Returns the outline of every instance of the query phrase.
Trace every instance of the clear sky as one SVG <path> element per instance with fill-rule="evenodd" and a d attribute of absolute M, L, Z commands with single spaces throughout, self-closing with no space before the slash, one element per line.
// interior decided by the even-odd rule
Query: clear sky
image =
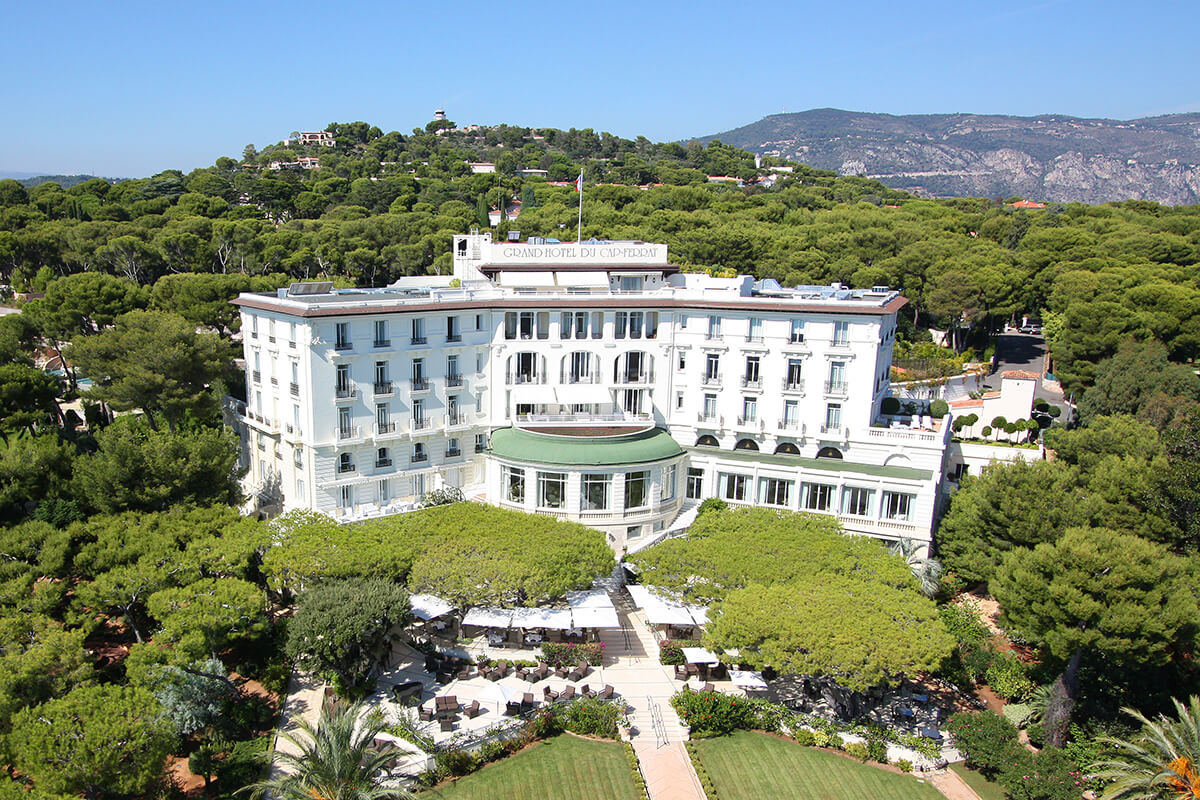
<path fill-rule="evenodd" d="M 1087 0 L 780 2 L 617 0 L 590 3 L 439 0 L 289 2 L 5 0 L 1 1 L 0 170 L 136 177 L 171 168 L 187 170 L 284 138 L 290 131 L 318 129 L 333 121 L 364 120 L 387 131 L 421 127 L 440 106 L 458 123 L 594 128 L 624 136 L 668 140 L 720 132 L 777 112 L 827 107 L 898 114 L 964 112 L 1034 115 L 1048 113 L 1121 118 L 1200 110 L 1196 41 L 1200 4 L 1194 0 Z"/>

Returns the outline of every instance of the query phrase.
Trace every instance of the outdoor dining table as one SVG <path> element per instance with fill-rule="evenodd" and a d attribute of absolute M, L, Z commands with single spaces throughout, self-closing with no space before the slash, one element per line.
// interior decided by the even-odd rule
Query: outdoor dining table
<path fill-rule="evenodd" d="M 544 638 L 541 634 L 535 633 L 530 633 L 525 635 L 524 639 L 525 643 L 539 643 L 543 642 Z"/>

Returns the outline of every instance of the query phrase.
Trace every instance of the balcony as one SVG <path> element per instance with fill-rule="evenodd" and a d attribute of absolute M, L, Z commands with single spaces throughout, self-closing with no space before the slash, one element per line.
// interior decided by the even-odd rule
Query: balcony
<path fill-rule="evenodd" d="M 723 425 L 723 417 L 716 414 L 707 414 L 703 412 L 697 413 L 697 421 L 708 426 L 715 427 Z"/>
<path fill-rule="evenodd" d="M 411 428 L 413 432 L 430 430 L 432 427 L 432 418 L 425 417 L 423 418 L 416 418 L 411 421 Z"/>
<path fill-rule="evenodd" d="M 462 340 L 461 334 L 455 333 L 448 333 L 446 337 L 446 343 L 460 343 Z"/>
<path fill-rule="evenodd" d="M 750 334 L 745 337 L 745 342 L 750 343 L 756 343 L 761 344 L 764 340 L 763 336 L 760 332 L 759 334 Z"/>
<path fill-rule="evenodd" d="M 394 391 L 392 381 L 376 381 L 374 384 L 374 396 L 391 395 Z"/>
<path fill-rule="evenodd" d="M 702 378 L 702 385 L 714 385 L 718 386 L 722 384 L 721 374 L 719 373 L 706 373 Z"/>
<path fill-rule="evenodd" d="M 709 330 L 706 334 L 705 338 L 709 341 L 718 340 L 722 340 L 722 335 L 719 329 L 715 330 Z"/>
<path fill-rule="evenodd" d="M 356 471 L 356 466 L 351 463 L 347 464 L 339 464 L 337 467 L 337 473 L 342 474 L 354 472 Z"/>
<path fill-rule="evenodd" d="M 340 427 L 337 431 L 337 437 L 338 441 L 348 441 L 362 438 L 359 426 L 349 426 L 347 427 Z"/>
<path fill-rule="evenodd" d="M 844 431 L 843 427 L 839 424 L 824 424 L 820 426 L 820 432 L 823 434 L 841 437 L 843 435 Z"/>
<path fill-rule="evenodd" d="M 506 373 L 506 385 L 543 384 L 545 379 L 540 375 L 529 373 Z"/>
<path fill-rule="evenodd" d="M 464 426 L 469 424 L 466 414 L 455 412 L 447 415 L 446 419 L 446 423 L 448 427 Z"/>
<path fill-rule="evenodd" d="M 249 335 L 251 339 L 257 339 L 258 337 L 258 332 L 256 331 L 251 331 Z"/>
<path fill-rule="evenodd" d="M 337 351 L 349 351 L 353 349 L 352 343 L 348 341 L 336 341 L 333 348 Z"/>
<path fill-rule="evenodd" d="M 389 348 L 391 347 L 391 339 L 375 339 L 373 342 L 373 347 L 378 349 Z"/>
<path fill-rule="evenodd" d="M 278 386 L 278 381 L 277 377 L 273 376 L 272 375 L 269 379 L 270 384 L 274 386 Z"/>
<path fill-rule="evenodd" d="M 429 458 L 427 453 L 422 452 L 412 454 L 410 461 L 413 465 L 428 462 L 428 458 Z"/>
<path fill-rule="evenodd" d="M 382 469 L 389 468 L 393 466 L 393 461 L 390 457 L 388 458 L 376 459 L 374 463 L 376 469 Z"/>
<path fill-rule="evenodd" d="M 448 459 L 460 457 L 462 454 L 461 448 L 454 447 L 456 448 L 447 448 L 445 451 L 445 458 Z"/>
<path fill-rule="evenodd" d="M 785 431 L 802 431 L 803 429 L 800 423 L 797 419 L 785 419 L 787 418 L 778 420 L 778 429 Z"/>
<path fill-rule="evenodd" d="M 747 416 L 739 415 L 737 418 L 737 426 L 743 428 L 751 428 L 760 427 L 760 424 L 756 415 L 751 415 Z"/>
<path fill-rule="evenodd" d="M 385 435 L 394 433 L 397 427 L 395 422 L 376 422 L 376 435 Z"/>
<path fill-rule="evenodd" d="M 261 370 L 252 370 L 252 381 L 257 384 L 257 383 L 261 383 Z"/>
<path fill-rule="evenodd" d="M 476 442 L 474 446 L 474 452 L 478 454 L 486 452 L 487 446 L 485 442 Z"/>
<path fill-rule="evenodd" d="M 410 392 L 421 392 L 429 390 L 430 387 L 428 379 L 421 377 L 413 377 L 410 382 Z"/>
<path fill-rule="evenodd" d="M 741 379 L 741 387 L 746 389 L 761 390 L 762 386 L 762 381 L 760 376 L 743 376 Z"/>
<path fill-rule="evenodd" d="M 599 374 L 566 373 L 561 377 L 560 382 L 567 384 L 598 384 L 600 380 Z"/>
<path fill-rule="evenodd" d="M 337 386 L 335 389 L 335 394 L 336 400 L 351 400 L 357 398 L 357 391 L 356 387 L 348 386 Z"/>
<path fill-rule="evenodd" d="M 785 392 L 790 392 L 803 393 L 805 389 L 805 384 L 803 380 L 798 378 L 785 378 L 782 383 L 782 390 Z"/>
<path fill-rule="evenodd" d="M 273 335 L 269 335 L 268 337 L 268 341 L 271 345 L 272 344 L 276 343 L 276 337 Z"/>
<path fill-rule="evenodd" d="M 640 371 L 642 372 L 630 373 L 618 373 L 616 382 L 623 384 L 642 384 L 653 383 L 654 379 L 654 374 L 652 370 Z"/>
<path fill-rule="evenodd" d="M 420 335 L 421 336 L 415 335 L 410 338 L 410 346 L 422 346 L 427 345 L 428 341 L 426 336 Z"/>
<path fill-rule="evenodd" d="M 445 381 L 447 388 L 454 388 L 461 387 L 464 382 L 464 376 L 460 373 L 451 373 L 446 376 Z"/>
<path fill-rule="evenodd" d="M 846 350 L 850 349 L 851 345 L 848 339 L 833 339 L 830 344 L 831 349 Z"/>
<path fill-rule="evenodd" d="M 827 380 L 824 384 L 824 390 L 826 395 L 833 395 L 846 396 L 848 393 L 848 387 L 846 381 L 839 381 Z"/>
<path fill-rule="evenodd" d="M 299 384 L 296 382 L 289 382 L 289 388 L 290 394 L 295 397 L 299 397 L 300 392 L 299 389 Z"/>
<path fill-rule="evenodd" d="M 805 339 L 803 334 L 796 334 L 794 333 L 789 336 L 788 344 L 792 345 L 803 344 Z"/>
<path fill-rule="evenodd" d="M 297 345 L 296 341 L 294 340 L 289 340 L 288 345 L 290 349 L 296 349 Z"/>

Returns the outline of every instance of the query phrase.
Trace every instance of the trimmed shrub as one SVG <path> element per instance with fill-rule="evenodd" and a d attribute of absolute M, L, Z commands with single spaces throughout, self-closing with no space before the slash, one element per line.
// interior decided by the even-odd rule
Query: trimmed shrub
<path fill-rule="evenodd" d="M 552 667 L 569 666 L 574 666 L 582 661 L 592 666 L 597 666 L 601 664 L 603 656 L 604 642 L 572 643 L 556 643 L 546 642 L 541 647 L 544 661 Z"/>
<path fill-rule="evenodd" d="M 582 698 L 572 702 L 559 712 L 559 723 L 564 730 L 577 734 L 612 739 L 619 738 L 618 723 L 622 716 L 623 704 L 591 698 Z"/>
<path fill-rule="evenodd" d="M 738 729 L 748 729 L 754 727 L 756 715 L 750 701 L 719 692 L 697 692 L 685 687 L 682 691 L 672 697 L 671 704 L 683 721 L 691 727 L 694 732 L 718 734 L 726 734 Z"/>
<path fill-rule="evenodd" d="M 964 754 L 968 766 L 976 769 L 991 779 L 1026 751 L 1019 743 L 1016 727 L 999 715 L 987 712 L 961 712 L 952 716 L 947 723 L 947 730 L 953 735 L 956 747 Z"/>
<path fill-rule="evenodd" d="M 846 745 L 844 749 L 847 755 L 858 760 L 866 762 L 869 756 L 867 745 L 860 743 L 854 742 Z"/>
<path fill-rule="evenodd" d="M 929 408 L 930 415 L 932 418 L 939 419 L 944 417 L 949 411 L 949 404 L 944 400 L 939 398 L 931 402 Z"/>
<path fill-rule="evenodd" d="M 800 728 L 793 731 L 793 739 L 799 744 L 803 746 L 813 746 L 815 743 L 815 735 L 813 731 L 804 728 Z"/>
<path fill-rule="evenodd" d="M 896 398 L 890 396 L 882 399 L 880 409 L 882 414 L 893 415 L 898 414 L 900 410 L 900 401 Z"/>
<path fill-rule="evenodd" d="M 697 512 L 697 516 L 702 515 L 712 511 L 723 511 L 728 509 L 728 504 L 722 499 L 714 497 L 710 497 L 702 501 Z"/>
<path fill-rule="evenodd" d="M 895 766 L 902 772 L 907 773 L 911 773 L 913 769 L 913 765 L 911 761 L 902 759 L 895 763 Z"/>

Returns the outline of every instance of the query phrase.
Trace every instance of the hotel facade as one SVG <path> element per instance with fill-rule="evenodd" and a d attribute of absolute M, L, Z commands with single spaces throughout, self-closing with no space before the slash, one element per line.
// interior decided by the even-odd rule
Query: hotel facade
<path fill-rule="evenodd" d="M 431 490 L 454 487 L 471 499 L 572 520 L 603 530 L 616 551 L 637 549 L 687 524 L 700 500 L 717 496 L 731 503 L 836 515 L 848 532 L 929 543 L 950 437 L 948 419 L 889 418 L 880 409 L 888 389 L 897 310 L 907 301 L 890 289 L 850 290 L 837 285 L 788 288 L 747 276 L 716 278 L 671 267 L 665 245 L 636 242 L 493 242 L 487 233 L 454 237 L 454 275 L 406 278 L 382 289 L 333 289 L 330 284 L 297 284 L 273 294 L 239 295 L 248 398 L 229 407 L 241 439 L 247 494 L 267 510 L 313 509 L 346 520 L 403 512 Z"/>

